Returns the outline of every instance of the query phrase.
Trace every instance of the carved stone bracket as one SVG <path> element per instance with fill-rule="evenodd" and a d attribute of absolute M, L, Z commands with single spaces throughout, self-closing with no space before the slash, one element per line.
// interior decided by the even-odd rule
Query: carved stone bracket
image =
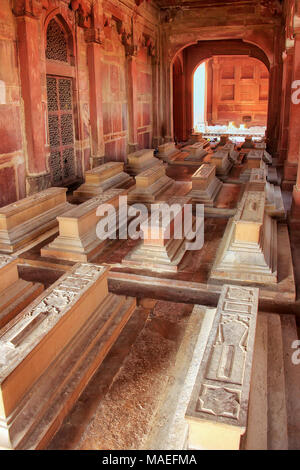
<path fill-rule="evenodd" d="M 261 5 L 262 13 L 270 14 L 273 16 L 280 16 L 282 13 L 282 6 L 279 0 L 261 0 L 260 5 Z"/>
<path fill-rule="evenodd" d="M 38 18 L 41 16 L 43 8 L 48 8 L 48 0 L 14 0 L 13 3 L 13 7 L 12 9 L 15 16 L 27 16 L 31 17 Z"/>

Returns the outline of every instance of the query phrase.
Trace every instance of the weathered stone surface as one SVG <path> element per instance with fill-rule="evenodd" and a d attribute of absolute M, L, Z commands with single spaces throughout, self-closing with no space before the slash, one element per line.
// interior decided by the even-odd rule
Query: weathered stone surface
<path fill-rule="evenodd" d="M 136 188 L 129 192 L 128 196 L 128 200 L 130 203 L 141 202 L 148 204 L 155 202 L 166 189 L 173 185 L 174 181 L 165 174 L 166 170 L 164 165 L 156 165 L 140 173 L 136 177 Z"/>
<path fill-rule="evenodd" d="M 97 209 L 102 204 L 108 204 L 112 205 L 117 209 L 119 206 L 119 197 L 126 194 L 126 190 L 118 189 L 112 189 L 83 203 L 67 212 L 62 216 L 57 218 L 59 225 L 59 236 L 52 242 L 41 249 L 41 256 L 62 259 L 73 261 L 88 261 L 94 258 L 103 248 L 108 240 L 99 239 L 96 232 L 96 227 L 101 218 L 97 214 Z M 117 226 L 118 230 L 125 223 L 123 220 Z"/>
<path fill-rule="evenodd" d="M 221 149 L 223 150 L 218 150 L 214 153 L 211 156 L 211 164 L 215 165 L 216 167 L 216 174 L 222 176 L 227 176 L 229 172 L 232 167 L 232 164 L 229 158 L 229 150 L 225 150 Z"/>
<path fill-rule="evenodd" d="M 158 147 L 158 152 L 157 157 L 161 159 L 166 162 L 169 162 L 172 158 L 174 156 L 179 152 L 177 148 L 176 147 L 174 142 L 170 142 L 168 143 L 163 144 L 159 146 Z"/>
<path fill-rule="evenodd" d="M 109 294 L 107 284 L 107 268 L 98 265 L 84 264 L 77 264 L 63 276 L 4 328 L 0 332 L 0 377 L 1 399 L 0 415 L 1 419 L 0 447 L 8 449 L 39 449 L 45 447 L 109 350 L 136 307 L 135 299 Z"/>
<path fill-rule="evenodd" d="M 127 159 L 126 171 L 131 175 L 135 176 L 149 168 L 158 164 L 162 165 L 163 163 L 162 161 L 154 157 L 154 149 L 144 149 L 128 154 Z"/>
<path fill-rule="evenodd" d="M 208 154 L 207 150 L 205 150 L 205 146 L 208 146 L 203 142 L 197 142 L 193 144 L 185 146 L 183 149 L 184 152 L 188 152 L 190 154 L 184 159 L 188 161 L 192 160 L 201 162 L 204 157 Z"/>
<path fill-rule="evenodd" d="M 260 149 L 252 149 L 248 152 L 247 157 L 246 167 L 249 169 L 252 168 L 260 168 L 260 164 L 262 160 L 263 161 L 264 150 Z"/>
<path fill-rule="evenodd" d="M 222 150 L 224 150 L 228 151 L 228 157 L 232 164 L 235 164 L 237 161 L 239 154 L 239 152 L 235 150 L 235 145 L 231 142 L 227 142 L 222 148 Z"/>
<path fill-rule="evenodd" d="M 192 449 L 239 449 L 240 443 L 240 438 L 245 432 L 247 425 L 247 420 L 251 374 L 257 315 L 258 303 L 258 288 L 224 285 L 222 290 L 213 324 L 208 339 L 186 415 L 189 425 L 188 447 Z"/>
<path fill-rule="evenodd" d="M 179 236 L 175 235 L 176 231 L 177 223 L 183 219 L 184 210 L 188 210 L 183 206 L 191 201 L 190 197 L 173 197 L 168 202 L 169 206 L 176 205 L 175 210 L 170 213 L 170 217 L 161 218 L 161 204 L 157 209 L 146 222 L 141 223 L 141 229 L 143 233 L 143 241 L 122 260 L 122 264 L 135 267 L 141 269 L 147 269 L 161 271 L 177 271 L 179 264 L 187 250 L 186 245 L 186 238 L 191 241 L 189 237 L 182 234 Z M 195 230 L 195 221 L 193 217 L 193 226 L 190 230 Z M 203 229 L 200 226 L 199 230 Z"/>
<path fill-rule="evenodd" d="M 238 207 L 236 214 L 228 223 L 221 243 L 219 246 L 215 260 L 210 275 L 210 280 L 231 280 L 236 282 L 258 284 L 277 283 L 277 225 L 276 221 L 271 219 L 265 212 L 265 196 L 264 192 L 258 191 L 246 191 Z"/>
<path fill-rule="evenodd" d="M 109 162 L 85 173 L 85 183 L 82 185 L 73 193 L 75 198 L 81 202 L 101 194 L 106 191 L 112 189 L 127 189 L 134 185 L 134 179 L 124 172 L 124 162 Z"/>
<path fill-rule="evenodd" d="M 267 170 L 264 168 L 254 168 L 250 170 L 250 176 L 249 181 L 246 186 L 247 191 L 264 191 L 266 196 L 265 209 L 267 214 L 274 217 L 280 218 L 284 218 L 286 214 L 282 197 L 281 188 L 270 183 L 266 179 Z"/>
<path fill-rule="evenodd" d="M 0 255 L 0 328 L 1 328 L 40 294 L 43 290 L 43 285 L 39 283 L 34 283 L 25 281 L 19 278 L 17 266 L 17 258 L 7 255 Z"/>
<path fill-rule="evenodd" d="M 222 183 L 216 176 L 216 169 L 215 165 L 203 164 L 192 176 L 192 190 L 189 194 L 192 198 L 193 203 L 203 204 L 206 206 L 212 207 L 217 196 L 222 187 Z"/>
<path fill-rule="evenodd" d="M 58 226 L 56 218 L 74 206 L 66 202 L 66 188 L 61 188 L 53 187 L 13 203 L 0 209 L 0 251 L 11 253 L 15 252 L 33 241 L 41 235 Z"/>

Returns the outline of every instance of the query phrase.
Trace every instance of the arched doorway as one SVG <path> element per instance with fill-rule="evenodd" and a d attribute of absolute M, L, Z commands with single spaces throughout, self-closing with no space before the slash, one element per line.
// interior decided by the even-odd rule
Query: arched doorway
<path fill-rule="evenodd" d="M 207 64 L 204 60 L 197 68 L 194 73 L 193 80 L 193 121 L 194 125 L 193 126 L 194 130 L 201 132 L 205 131 L 205 127 L 207 120 Z"/>
<path fill-rule="evenodd" d="M 183 128 L 177 130 L 177 134 L 185 136 L 183 140 L 187 139 L 200 119 L 195 122 L 194 107 L 195 109 L 194 83 L 195 73 L 200 65 L 205 63 L 206 71 L 206 76 L 204 80 L 206 93 L 201 103 L 205 102 L 204 121 L 208 126 L 233 126 L 233 130 L 240 127 L 245 128 L 261 126 L 260 134 L 264 134 L 267 125 L 269 134 L 274 125 L 274 102 L 269 100 L 270 62 L 263 50 L 252 44 L 237 40 L 208 40 L 189 45 L 179 51 L 172 61 L 173 79 L 173 119 L 174 129 L 182 122 Z M 184 88 L 183 99 L 180 93 L 176 92 L 176 85 L 175 74 L 179 57 L 182 65 L 181 82 Z M 183 116 L 181 121 L 176 117 L 180 111 Z"/>
<path fill-rule="evenodd" d="M 73 43 L 71 35 L 62 21 L 57 15 L 48 22 L 46 37 L 46 66 L 47 74 L 46 79 L 47 93 L 48 123 L 50 154 L 49 164 L 51 176 L 51 181 L 52 185 L 67 185 L 73 182 L 76 178 L 75 147 L 74 116 L 74 107 L 73 102 L 75 73 L 74 66 Z"/>

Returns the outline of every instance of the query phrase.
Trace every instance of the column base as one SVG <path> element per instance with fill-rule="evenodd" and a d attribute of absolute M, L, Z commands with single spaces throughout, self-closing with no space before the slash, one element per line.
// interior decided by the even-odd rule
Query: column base
<path fill-rule="evenodd" d="M 38 192 L 42 191 L 51 187 L 51 176 L 50 173 L 34 176 L 27 176 L 26 179 L 26 190 L 28 196 Z"/>

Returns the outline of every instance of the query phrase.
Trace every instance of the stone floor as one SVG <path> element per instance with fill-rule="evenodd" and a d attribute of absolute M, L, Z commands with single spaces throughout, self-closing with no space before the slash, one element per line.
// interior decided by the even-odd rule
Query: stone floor
<path fill-rule="evenodd" d="M 216 307 L 219 295 L 219 287 L 207 285 L 209 273 L 228 220 L 228 217 L 210 217 L 205 219 L 205 247 L 197 252 L 187 252 L 180 264 L 178 273 L 157 273 L 146 269 L 140 270 L 124 267 L 121 263 L 124 256 L 140 241 L 124 240 L 112 242 L 93 262 L 110 265 L 109 287 L 112 292 L 135 296 L 146 309 L 142 315 L 136 313 L 130 320 L 73 409 L 64 421 L 60 430 L 49 444 L 48 449 L 132 449 L 151 448 L 159 439 L 159 432 L 153 435 L 153 423 L 158 428 L 164 424 L 159 422 L 160 408 L 166 401 L 170 387 L 176 378 L 175 364 L 179 353 L 188 356 L 188 349 L 184 339 L 191 326 L 191 314 L 194 303 Z M 292 293 L 292 281 L 286 255 L 286 246 L 279 241 L 278 245 L 280 262 L 282 267 L 280 281 L 275 289 L 261 294 L 264 311 L 296 314 L 300 332 L 300 232 L 291 232 L 290 237 L 297 294 L 297 302 L 291 302 L 288 295 Z M 43 282 L 46 288 L 74 263 L 40 258 L 41 245 L 37 246 L 21 255 L 20 274 L 23 279 Z M 194 169 L 190 167 L 169 166 L 166 173 L 176 181 L 161 197 L 166 201 L 174 195 L 186 195 L 191 189 L 191 179 Z M 220 208 L 232 208 L 240 197 L 240 187 L 232 183 L 225 183 L 215 205 Z M 284 204 L 288 211 L 291 202 L 290 193 L 283 193 Z M 238 166 L 230 175 L 233 179 L 239 176 Z M 286 229 L 280 223 L 279 232 Z"/>
<path fill-rule="evenodd" d="M 138 449 L 144 446 L 152 427 L 155 412 L 163 399 L 175 359 L 192 310 L 190 305 L 159 301 L 153 306 L 153 302 L 149 301 L 148 317 L 133 316 L 127 324 L 118 340 L 79 399 L 77 403 L 48 447 L 48 449 L 80 449 L 103 450 Z M 144 300 L 144 307 L 148 302 Z"/>

